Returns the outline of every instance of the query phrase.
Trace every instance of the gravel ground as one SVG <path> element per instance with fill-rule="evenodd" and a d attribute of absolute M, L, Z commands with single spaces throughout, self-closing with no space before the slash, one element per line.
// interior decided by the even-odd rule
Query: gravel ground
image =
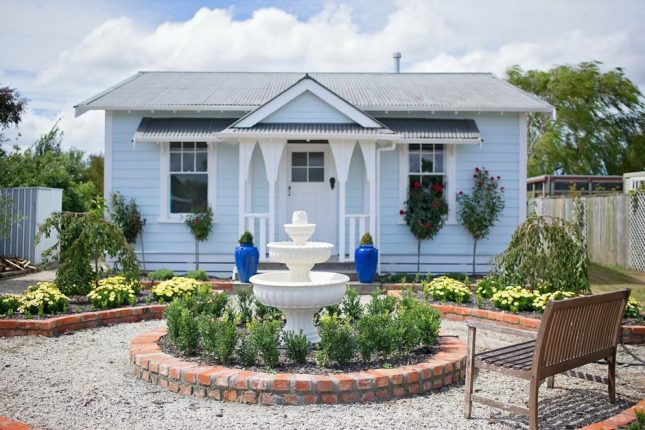
<path fill-rule="evenodd" d="M 18 338 L 0 338 L 0 414 L 47 429 L 184 429 L 207 428 L 235 429 L 266 428 L 295 429 L 312 428 L 356 429 L 420 428 L 437 429 L 527 429 L 527 420 L 523 417 L 496 411 L 480 405 L 474 405 L 474 418 L 468 421 L 462 417 L 464 384 L 457 384 L 434 393 L 415 398 L 365 405 L 287 407 L 228 404 L 202 399 L 186 398 L 134 378 L 128 360 L 128 343 L 136 335 L 161 326 L 165 322 L 153 321 L 83 331 L 55 338 L 24 337 Z M 618 367 L 618 401 L 616 405 L 607 404 L 606 391 L 602 385 L 562 376 L 556 378 L 556 388 L 548 391 L 544 384 L 540 391 L 540 428 L 576 428 L 582 424 L 605 419 L 645 397 L 645 373 L 642 366 L 623 366 Z M 489 372 L 482 372 L 476 381 L 476 388 L 502 400 L 520 402 L 527 400 L 528 383 Z M 490 348 L 516 339 L 482 332 L 478 336 L 478 348 Z M 443 321 L 443 334 L 465 338 L 465 327 L 463 323 Z M 606 374 L 604 365 L 588 365 L 586 371 L 601 375 Z M 618 363 L 635 363 L 634 359 L 620 351 Z M 631 349 L 640 357 L 645 357 L 645 347 L 635 347 Z"/>

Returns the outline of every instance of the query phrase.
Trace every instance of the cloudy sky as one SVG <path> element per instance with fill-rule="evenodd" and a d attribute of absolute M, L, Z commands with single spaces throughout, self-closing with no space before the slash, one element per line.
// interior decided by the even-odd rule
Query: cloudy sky
<path fill-rule="evenodd" d="M 337 0 L 242 0 L 238 1 L 162 0 L 0 0 L 2 23 L 0 30 L 0 86 L 16 87 L 29 101 L 29 113 L 24 117 L 17 143 L 28 146 L 59 117 L 65 134 L 64 143 L 91 152 L 101 152 L 103 145 L 103 112 L 91 112 L 74 119 L 73 106 L 139 70 L 296 71 L 393 71 L 392 52 L 402 51 L 402 72 L 453 72 L 468 71 L 491 72 L 501 76 L 507 67 L 516 64 L 524 68 L 546 69 L 554 65 L 592 60 L 602 61 L 605 68 L 623 67 L 628 77 L 645 90 L 645 2 L 641 0 L 543 0 L 532 2 L 513 0 Z M 15 138 L 16 129 L 4 134 Z"/>

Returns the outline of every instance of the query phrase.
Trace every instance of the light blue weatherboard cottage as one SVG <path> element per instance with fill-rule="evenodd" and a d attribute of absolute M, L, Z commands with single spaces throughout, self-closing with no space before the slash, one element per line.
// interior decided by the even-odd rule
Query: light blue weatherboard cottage
<path fill-rule="evenodd" d="M 471 189 L 473 168 L 483 166 L 502 178 L 506 202 L 504 213 L 488 238 L 478 246 L 477 270 L 488 271 L 490 258 L 504 249 L 513 232 L 526 216 L 527 113 L 536 112 L 553 113 L 553 107 L 489 74 L 371 73 L 313 73 L 141 72 L 76 106 L 77 116 L 89 110 L 105 110 L 105 196 L 116 190 L 135 199 L 147 221 L 144 240 L 148 270 L 163 267 L 182 272 L 194 267 L 194 241 L 181 218 L 194 207 L 208 202 L 214 210 L 215 226 L 211 237 L 201 245 L 201 264 L 212 274 L 229 275 L 233 267 L 233 251 L 240 234 L 247 228 L 253 233 L 262 259 L 267 260 L 267 242 L 287 239 L 281 225 L 289 222 L 293 210 L 306 210 L 318 228 L 312 240 L 332 242 L 339 262 L 350 262 L 361 234 L 370 231 L 380 252 L 380 272 L 412 272 L 416 270 L 416 242 L 400 214 L 410 181 L 443 182 L 450 211 L 443 229 L 433 240 L 422 242 L 422 270 L 436 273 L 470 270 L 472 241 L 456 218 L 456 192 Z"/>

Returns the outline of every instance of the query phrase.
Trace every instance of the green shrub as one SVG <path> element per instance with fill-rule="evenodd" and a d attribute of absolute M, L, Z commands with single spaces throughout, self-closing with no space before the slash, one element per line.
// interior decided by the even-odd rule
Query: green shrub
<path fill-rule="evenodd" d="M 190 355 L 195 351 L 199 343 L 199 329 L 197 321 L 198 321 L 194 314 L 187 308 L 182 308 L 179 316 L 178 327 L 178 335 L 176 340 L 176 344 L 185 354 Z"/>
<path fill-rule="evenodd" d="M 589 292 L 587 247 L 584 233 L 580 226 L 581 222 L 571 223 L 563 219 L 544 216 L 530 216 L 514 233 L 506 250 L 495 257 L 496 271 L 505 285 L 530 285 L 537 289 L 542 282 L 550 288 L 548 292 L 557 290 L 572 291 L 578 293 Z M 574 201 L 574 208 L 577 218 L 581 220 L 582 209 L 575 209 L 579 206 Z"/>
<path fill-rule="evenodd" d="M 624 314 L 624 318 L 637 319 L 641 319 L 641 311 L 642 311 L 640 303 L 634 298 L 629 298 L 625 308 Z"/>
<path fill-rule="evenodd" d="M 40 282 L 35 285 L 30 286 L 20 300 L 20 305 L 17 310 L 21 313 L 27 316 L 37 315 L 41 316 L 45 314 L 54 314 L 67 311 L 69 307 L 69 299 L 51 282 Z"/>
<path fill-rule="evenodd" d="M 409 353 L 416 347 L 422 344 L 423 334 L 417 320 L 417 315 L 413 307 L 406 309 L 402 309 L 393 320 L 394 329 L 392 330 L 395 335 L 392 341 L 393 350 L 400 355 Z"/>
<path fill-rule="evenodd" d="M 490 299 L 496 291 L 502 291 L 503 287 L 501 280 L 497 276 L 493 275 L 489 275 L 477 281 L 476 286 L 476 294 L 484 298 Z"/>
<path fill-rule="evenodd" d="M 357 347 L 362 357 L 363 361 L 367 362 L 371 361 L 373 355 L 377 354 L 386 359 L 394 350 L 398 341 L 397 336 L 397 328 L 390 314 L 384 312 L 372 314 L 368 312 L 367 314 L 363 315 L 357 324 L 357 332 L 356 339 Z"/>
<path fill-rule="evenodd" d="M 106 280 L 101 280 L 98 287 L 92 290 L 87 296 L 90 303 L 97 309 L 109 309 L 119 307 L 125 304 L 134 305 L 137 303 L 137 297 L 132 289 L 127 285 L 118 281 Z"/>
<path fill-rule="evenodd" d="M 275 320 L 282 321 L 283 315 L 281 311 L 275 307 L 267 306 L 260 302 L 259 300 L 255 299 L 255 317 L 262 321 L 266 321 Z"/>
<path fill-rule="evenodd" d="M 175 277 L 175 276 L 174 272 L 168 269 L 161 268 L 163 269 L 158 269 L 148 274 L 148 278 L 152 280 L 158 281 L 162 281 L 169 280 Z"/>
<path fill-rule="evenodd" d="M 240 342 L 237 353 L 241 364 L 247 367 L 251 367 L 255 364 L 257 360 L 258 350 L 255 344 L 251 339 L 249 335 L 245 335 L 247 336 L 242 336 Z"/>
<path fill-rule="evenodd" d="M 364 233 L 362 237 L 360 239 L 360 245 L 373 245 L 373 241 L 372 236 L 368 233 Z"/>
<path fill-rule="evenodd" d="M 253 236 L 251 232 L 247 231 L 246 231 L 240 236 L 239 240 L 239 244 L 242 245 L 253 245 Z"/>
<path fill-rule="evenodd" d="M 189 271 L 184 277 L 189 278 L 194 279 L 200 281 L 208 281 L 209 277 L 206 271 L 202 269 L 198 270 Z"/>
<path fill-rule="evenodd" d="M 206 354 L 215 356 L 221 364 L 229 364 L 236 347 L 239 335 L 235 322 L 227 319 L 215 319 L 210 316 L 202 314 L 198 320 L 198 325 L 202 348 Z"/>
<path fill-rule="evenodd" d="M 280 334 L 280 321 L 266 321 L 262 322 L 255 320 L 250 322 L 247 326 L 250 334 L 251 340 L 254 344 L 264 364 L 270 368 L 274 368 L 279 363 L 279 353 L 278 349 Z"/>
<path fill-rule="evenodd" d="M 429 305 L 424 303 L 418 303 L 406 312 L 410 312 L 418 327 L 421 333 L 421 343 L 430 346 L 435 344 L 439 334 L 440 324 L 441 320 L 440 319 L 441 315 L 440 312 Z"/>
<path fill-rule="evenodd" d="M 395 311 L 396 305 L 398 301 L 395 297 L 386 295 L 384 291 L 380 290 L 376 290 L 371 293 L 371 301 L 367 305 L 367 313 L 371 315 L 384 314 L 388 315 Z"/>
<path fill-rule="evenodd" d="M 341 366 L 345 365 L 353 358 L 355 349 L 355 341 L 351 327 L 347 323 L 342 321 L 336 316 L 325 316 L 320 319 L 319 334 L 321 338 L 316 356 L 319 365 L 326 366 L 332 362 L 336 362 Z"/>
<path fill-rule="evenodd" d="M 540 294 L 518 286 L 510 286 L 492 295 L 491 301 L 496 308 L 504 310 L 508 310 L 514 313 L 522 311 L 532 311 L 534 301 Z"/>
<path fill-rule="evenodd" d="M 201 283 L 193 279 L 181 277 L 175 277 L 169 280 L 163 281 L 152 287 L 151 291 L 154 298 L 161 303 L 169 302 L 182 297 L 193 294 Z"/>
<path fill-rule="evenodd" d="M 253 317 L 253 312 L 254 296 L 250 287 L 245 289 L 241 289 L 237 291 L 237 306 L 238 304 L 240 323 L 245 324 L 251 321 Z"/>
<path fill-rule="evenodd" d="M 469 277 L 466 273 L 460 272 L 449 272 L 444 275 L 445 277 L 465 283 L 469 278 Z"/>
<path fill-rule="evenodd" d="M 198 285 L 193 294 L 184 298 L 194 314 L 205 314 L 217 318 L 223 317 L 228 306 L 230 297 L 227 293 L 223 292 L 214 293 L 210 285 Z"/>
<path fill-rule="evenodd" d="M 286 357 L 293 362 L 297 364 L 306 364 L 308 352 L 311 346 L 302 330 L 298 333 L 288 331 L 284 333 L 283 338 Z"/>
<path fill-rule="evenodd" d="M 12 316 L 14 312 L 18 311 L 21 301 L 21 296 L 12 294 L 6 295 L 0 295 L 0 314 L 7 314 L 8 316 Z"/>
<path fill-rule="evenodd" d="M 572 292 L 555 291 L 550 293 L 536 294 L 534 293 L 535 297 L 533 303 L 533 310 L 537 312 L 543 313 L 549 300 L 557 301 L 560 300 L 571 298 L 576 296 L 576 294 Z"/>
<path fill-rule="evenodd" d="M 168 305 L 164 311 L 164 318 L 166 319 L 167 331 L 168 337 L 171 342 L 176 344 L 179 336 L 179 330 L 181 314 L 182 310 L 187 308 L 182 301 L 178 300 L 172 302 Z"/>
<path fill-rule="evenodd" d="M 442 302 L 449 301 L 460 304 L 469 301 L 471 293 L 469 288 L 464 283 L 446 276 L 442 276 L 434 279 L 429 283 L 424 285 L 423 289 L 426 300 L 431 298 Z"/>
<path fill-rule="evenodd" d="M 353 322 L 357 321 L 363 314 L 363 307 L 360 301 L 360 296 L 355 289 L 350 287 L 351 288 L 347 288 L 346 292 L 340 304 L 342 314 L 350 321 Z"/>

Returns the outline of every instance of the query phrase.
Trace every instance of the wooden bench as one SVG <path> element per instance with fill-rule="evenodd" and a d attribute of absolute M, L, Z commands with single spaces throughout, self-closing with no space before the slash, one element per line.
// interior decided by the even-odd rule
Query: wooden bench
<path fill-rule="evenodd" d="M 555 375 L 561 373 L 607 384 L 610 404 L 615 402 L 615 359 L 621 321 L 630 290 L 626 290 L 559 301 L 550 301 L 547 305 L 537 333 L 478 322 L 467 322 L 468 330 L 468 351 L 466 373 L 465 400 L 465 418 L 471 418 L 472 401 L 518 414 L 529 416 L 529 425 L 531 430 L 537 430 L 538 396 L 539 385 L 548 378 L 547 386 L 552 389 Z M 490 370 L 530 381 L 528 408 L 510 404 L 473 394 L 473 382 L 476 369 Z M 520 343 L 475 354 L 476 328 L 487 329 L 520 336 L 530 339 Z M 605 358 L 608 363 L 608 378 L 572 371 L 577 367 L 600 360 Z"/>

